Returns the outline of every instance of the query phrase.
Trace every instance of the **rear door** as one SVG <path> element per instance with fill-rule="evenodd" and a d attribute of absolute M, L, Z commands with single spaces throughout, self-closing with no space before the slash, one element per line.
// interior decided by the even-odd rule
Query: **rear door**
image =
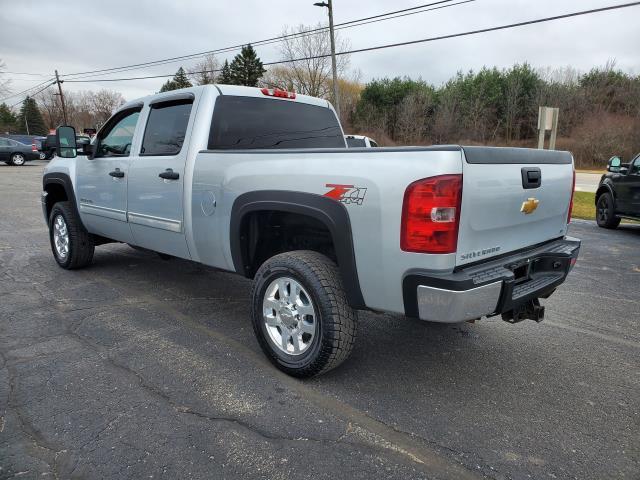
<path fill-rule="evenodd" d="M 9 140 L 4 138 L 0 138 L 0 161 L 8 161 L 11 152 L 10 151 L 10 144 Z"/>
<path fill-rule="evenodd" d="M 463 186 L 457 252 L 457 265 L 467 264 L 528 247 L 563 236 L 567 229 L 567 216 L 573 188 L 573 159 L 568 152 L 526 149 L 481 147 L 464 147 L 463 170 Z"/>
<path fill-rule="evenodd" d="M 194 102 L 194 95 L 189 93 L 166 97 L 151 103 L 147 109 L 146 124 L 140 150 L 133 161 L 130 173 L 128 195 L 128 219 L 136 245 L 156 251 L 184 258 L 190 258 L 185 236 L 184 219 L 184 188 L 185 166 L 188 150 L 188 141 L 195 111 Z"/>

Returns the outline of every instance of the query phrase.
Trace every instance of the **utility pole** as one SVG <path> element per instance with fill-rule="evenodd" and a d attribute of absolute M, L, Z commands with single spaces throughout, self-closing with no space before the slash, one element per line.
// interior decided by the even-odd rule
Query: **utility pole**
<path fill-rule="evenodd" d="M 61 86 L 62 81 L 59 78 L 58 72 L 59 71 L 55 70 L 56 83 L 57 83 L 63 111 L 64 124 L 66 125 L 68 124 L 67 119 L 66 107 L 65 105 L 64 98 Z"/>
<path fill-rule="evenodd" d="M 339 118 L 340 114 L 339 99 L 339 93 L 337 73 L 337 68 L 335 50 L 335 41 L 333 15 L 332 0 L 328 0 L 325 2 L 314 3 L 315 6 L 326 7 L 328 8 L 329 24 L 330 35 L 331 57 L 332 65 L 333 85 L 334 106 Z"/>

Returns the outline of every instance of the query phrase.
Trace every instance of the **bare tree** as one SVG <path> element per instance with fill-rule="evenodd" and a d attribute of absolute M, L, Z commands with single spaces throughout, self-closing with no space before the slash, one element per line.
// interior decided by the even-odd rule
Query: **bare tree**
<path fill-rule="evenodd" d="M 119 92 L 107 90 L 101 90 L 97 92 L 90 91 L 65 93 L 65 103 L 67 110 L 68 122 L 79 130 L 83 128 L 98 128 L 103 125 L 118 107 L 124 103 L 124 99 Z M 63 123 L 63 114 L 60 99 L 55 90 L 49 89 L 38 96 L 38 103 L 47 127 L 51 129 L 55 128 Z"/>
<path fill-rule="evenodd" d="M 192 80 L 194 84 L 199 85 L 213 84 L 217 82 L 218 72 L 221 68 L 219 60 L 213 54 L 209 54 L 200 62 L 196 64 L 190 69 L 187 70 L 188 75 Z"/>
<path fill-rule="evenodd" d="M 328 28 L 320 22 L 317 26 L 311 27 L 300 25 L 296 27 L 284 27 L 283 36 L 287 36 L 282 42 L 280 47 L 282 60 L 288 61 L 285 67 L 281 66 L 270 70 L 265 77 L 269 81 L 285 86 L 303 94 L 325 98 L 329 96 L 332 89 L 332 76 L 331 57 L 322 55 L 330 54 L 330 43 L 328 30 L 305 34 L 305 32 L 319 28 Z M 339 55 L 337 59 L 338 76 L 343 77 L 348 68 L 350 60 L 348 55 Z M 343 51 L 349 49 L 349 42 L 341 38 L 336 33 L 336 51 Z"/>

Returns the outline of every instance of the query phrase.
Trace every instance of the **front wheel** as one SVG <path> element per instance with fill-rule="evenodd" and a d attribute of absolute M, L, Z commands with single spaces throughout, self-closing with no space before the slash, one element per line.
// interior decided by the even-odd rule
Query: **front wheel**
<path fill-rule="evenodd" d="M 338 268 L 330 259 L 321 254 L 311 251 L 295 251 L 276 255 L 265 262 L 256 273 L 252 295 L 252 318 L 254 330 L 261 348 L 274 365 L 289 375 L 305 378 L 324 373 L 338 366 L 349 356 L 355 341 L 357 317 L 355 312 L 348 304 Z"/>
<path fill-rule="evenodd" d="M 10 164 L 14 166 L 22 166 L 26 163 L 26 159 L 24 155 L 20 153 L 15 153 L 11 155 L 10 160 Z"/>
<path fill-rule="evenodd" d="M 615 215 L 614 201 L 610 193 L 606 192 L 599 195 L 596 205 L 596 221 L 598 225 L 603 228 L 614 229 L 619 225 L 621 219 Z"/>
<path fill-rule="evenodd" d="M 53 207 L 49 219 L 49 228 L 51 248 L 55 259 L 59 266 L 66 269 L 74 269 L 81 268 L 88 265 L 92 262 L 95 246 L 92 238 L 82 225 L 70 202 L 66 201 L 56 203 Z"/>

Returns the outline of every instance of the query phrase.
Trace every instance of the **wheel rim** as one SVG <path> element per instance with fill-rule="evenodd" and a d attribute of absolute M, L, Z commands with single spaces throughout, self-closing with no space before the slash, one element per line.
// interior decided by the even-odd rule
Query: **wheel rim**
<path fill-rule="evenodd" d="M 20 165 L 24 164 L 25 160 L 24 156 L 20 154 L 15 154 L 13 157 L 13 163 L 16 165 Z"/>
<path fill-rule="evenodd" d="M 62 215 L 58 215 L 54 218 L 53 227 L 53 233 L 54 245 L 57 255 L 60 260 L 65 260 L 69 253 L 70 244 L 69 243 L 69 235 L 67 225 Z"/>
<path fill-rule="evenodd" d="M 265 291 L 263 302 L 263 317 L 266 330 L 270 340 L 277 349 L 289 355 L 300 355 L 307 351 L 312 344 L 316 334 L 317 326 L 317 315 L 310 296 L 299 282 L 289 277 L 281 277 L 272 281 Z"/>
<path fill-rule="evenodd" d="M 601 197 L 598 203 L 598 219 L 599 219 L 601 223 L 606 223 L 608 219 L 608 201 L 605 195 L 604 197 Z"/>

